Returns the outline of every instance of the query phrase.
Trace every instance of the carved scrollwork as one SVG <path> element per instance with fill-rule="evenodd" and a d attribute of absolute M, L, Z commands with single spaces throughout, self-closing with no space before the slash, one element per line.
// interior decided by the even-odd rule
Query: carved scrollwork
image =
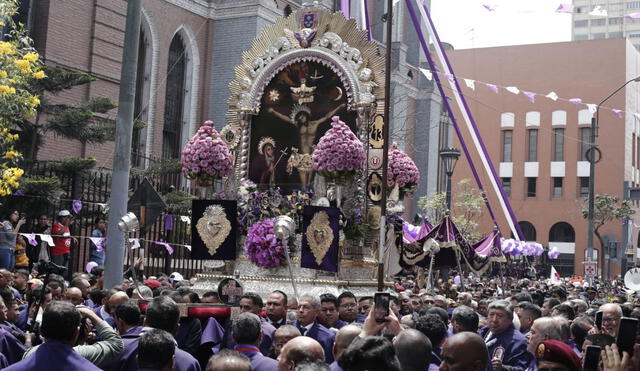
<path fill-rule="evenodd" d="M 351 47 L 348 43 L 343 41 L 341 37 L 335 33 L 331 32 L 326 32 L 320 39 L 318 45 L 321 47 L 329 49 L 337 54 L 346 61 L 357 71 L 360 69 L 364 61 L 362 54 L 357 48 Z"/>
<path fill-rule="evenodd" d="M 269 62 L 275 58 L 281 53 L 290 49 L 292 46 L 290 41 L 287 37 L 281 36 L 276 39 L 269 47 L 264 55 L 254 58 L 251 65 L 251 75 L 255 78 L 260 72 Z"/>

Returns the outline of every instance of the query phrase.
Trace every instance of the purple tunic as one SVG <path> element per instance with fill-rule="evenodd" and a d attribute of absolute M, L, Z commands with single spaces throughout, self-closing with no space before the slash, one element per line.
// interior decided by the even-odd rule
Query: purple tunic
<path fill-rule="evenodd" d="M 343 371 L 343 369 L 339 366 L 338 361 L 335 361 L 329 365 L 330 370 L 333 371 Z"/>
<path fill-rule="evenodd" d="M 69 346 L 57 341 L 47 341 L 39 347 L 32 356 L 30 356 L 19 362 L 12 365 L 5 369 L 9 371 L 26 370 L 49 370 L 53 369 L 69 371 L 75 370 L 82 371 L 99 371 L 99 368 L 81 356 Z"/>
<path fill-rule="evenodd" d="M 131 330 L 124 334 L 122 336 L 124 344 L 124 351 L 106 370 L 138 371 L 137 358 L 137 348 L 139 340 L 139 336 L 148 328 L 142 328 L 141 331 L 137 328 L 132 328 Z M 200 365 L 195 358 L 188 353 L 176 347 L 175 354 L 174 371 L 201 371 Z"/>
<path fill-rule="evenodd" d="M 297 321 L 293 323 L 301 332 L 305 336 L 310 337 L 319 342 L 324 350 L 325 354 L 325 363 L 330 364 L 334 361 L 332 351 L 335 337 L 335 333 L 323 326 L 316 321 L 308 331 L 301 325 Z"/>
<path fill-rule="evenodd" d="M 263 355 L 268 356 L 270 352 L 272 343 L 275 335 L 275 327 L 268 322 L 264 318 L 260 317 L 261 323 L 261 328 L 263 336 L 263 340 L 259 346 L 259 348 Z M 226 340 L 226 344 L 228 349 L 233 349 L 235 342 L 233 338 L 233 333 L 231 328 L 229 327 L 230 332 Z M 204 333 L 203 336 L 204 339 Z"/>
<path fill-rule="evenodd" d="M 220 324 L 215 318 L 212 317 L 207 320 L 207 322 L 202 331 L 201 341 L 201 345 L 208 343 L 212 343 L 212 350 L 214 354 L 220 351 L 220 346 L 224 336 L 224 328 Z"/>
<path fill-rule="evenodd" d="M 18 340 L 9 332 L 4 329 L 0 329 L 0 352 L 6 357 L 9 364 L 13 364 L 20 361 L 25 351 L 23 344 Z"/>
<path fill-rule="evenodd" d="M 278 361 L 268 357 L 264 356 L 261 352 L 257 347 L 253 345 L 239 344 L 234 347 L 234 350 L 238 351 L 244 354 L 249 358 L 254 371 L 276 371 L 278 367 Z"/>
<path fill-rule="evenodd" d="M 490 359 L 492 359 L 495 351 L 498 347 L 502 347 L 504 351 L 503 360 L 503 365 L 510 366 L 510 370 L 515 371 L 525 371 L 534 361 L 533 354 L 527 351 L 527 340 L 512 324 L 508 329 L 499 334 L 493 335 L 487 342 L 487 337 L 489 332 L 489 328 L 485 327 L 481 329 L 480 334 L 485 340 L 488 350 Z M 491 362 L 486 369 L 492 370 Z"/>

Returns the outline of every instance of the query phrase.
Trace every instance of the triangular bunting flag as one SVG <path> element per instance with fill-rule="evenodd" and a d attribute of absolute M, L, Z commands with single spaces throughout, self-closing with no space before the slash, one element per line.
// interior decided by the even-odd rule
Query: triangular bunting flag
<path fill-rule="evenodd" d="M 432 75 L 431 71 L 428 70 L 423 68 L 420 68 L 420 71 L 424 74 L 427 79 L 427 80 L 431 81 L 433 79 L 433 75 Z"/>
<path fill-rule="evenodd" d="M 465 83 L 467 87 L 473 90 L 475 90 L 475 81 L 470 79 L 464 79 Z"/>
<path fill-rule="evenodd" d="M 608 13 L 606 9 L 599 5 L 596 5 L 593 10 L 588 14 L 592 16 L 596 16 L 607 17 L 608 15 Z"/>
<path fill-rule="evenodd" d="M 485 86 L 489 89 L 493 91 L 493 92 L 497 94 L 498 92 L 498 88 L 497 86 L 493 84 L 485 83 Z"/>
<path fill-rule="evenodd" d="M 573 13 L 574 9 L 574 5 L 570 4 L 560 4 L 556 10 L 557 13 Z"/>
<path fill-rule="evenodd" d="M 595 104 L 586 104 L 586 107 L 587 105 L 589 111 L 591 114 L 595 114 L 597 110 L 597 105 Z"/>
<path fill-rule="evenodd" d="M 523 93 L 528 99 L 531 103 L 535 103 L 535 96 L 536 94 L 532 92 L 523 91 Z"/>
<path fill-rule="evenodd" d="M 582 103 L 582 99 L 578 98 L 572 98 L 568 100 L 570 101 L 568 102 L 571 102 L 573 104 L 578 105 Z"/>
<path fill-rule="evenodd" d="M 520 91 L 517 87 L 513 86 L 508 86 L 510 87 L 506 87 L 505 89 L 513 94 L 517 95 L 521 92 Z"/>
<path fill-rule="evenodd" d="M 551 92 L 544 97 L 546 97 L 554 101 L 557 101 L 558 97 L 558 95 L 554 92 L 553 91 Z"/>

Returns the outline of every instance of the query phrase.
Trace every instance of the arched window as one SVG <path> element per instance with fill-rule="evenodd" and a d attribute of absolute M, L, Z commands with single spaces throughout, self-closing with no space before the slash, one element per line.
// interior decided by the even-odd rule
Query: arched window
<path fill-rule="evenodd" d="M 138 120 L 148 123 L 150 84 L 151 62 L 152 56 L 149 36 L 141 26 L 138 52 L 137 69 L 134 108 L 134 120 Z M 143 159 L 145 153 L 145 129 L 136 129 L 134 124 L 131 144 L 132 148 L 131 158 L 132 166 L 137 167 L 144 165 Z"/>
<path fill-rule="evenodd" d="M 518 223 L 524 235 L 524 239 L 527 241 L 536 241 L 536 230 L 534 226 L 530 222 L 524 221 L 522 221 Z"/>
<path fill-rule="evenodd" d="M 575 232 L 572 226 L 565 222 L 558 222 L 553 225 L 550 229 L 549 234 L 549 242 L 575 242 Z"/>
<path fill-rule="evenodd" d="M 178 158 L 180 153 L 182 124 L 184 107 L 184 98 L 186 67 L 185 48 L 183 41 L 180 35 L 176 33 L 170 45 L 168 60 L 168 66 L 165 99 L 165 109 L 163 135 L 163 148 L 162 152 L 163 158 Z"/>

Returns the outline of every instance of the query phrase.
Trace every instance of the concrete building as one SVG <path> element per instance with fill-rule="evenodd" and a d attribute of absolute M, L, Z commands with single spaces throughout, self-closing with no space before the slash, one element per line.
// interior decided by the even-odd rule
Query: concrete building
<path fill-rule="evenodd" d="M 627 14 L 640 12 L 640 1 L 624 0 L 608 0 L 604 1 L 582 0 L 572 0 L 575 7 L 572 16 L 572 40 L 591 40 L 615 38 L 628 38 L 637 49 L 640 48 L 640 19 L 635 19 L 625 18 L 624 15 Z M 588 14 L 593 11 L 595 6 L 599 6 L 608 13 L 606 17 L 598 16 Z"/>
<path fill-rule="evenodd" d="M 241 54 L 262 31 L 263 27 L 300 6 L 303 0 L 143 0 L 143 10 L 135 113 L 137 118 L 148 123 L 147 127 L 133 134 L 133 166 L 146 167 L 164 158 L 176 158 L 186 142 L 204 120 L 212 119 L 218 128 L 224 126 L 229 92 L 228 85 L 234 76 L 234 67 L 241 62 Z M 126 10 L 126 2 L 111 0 L 83 1 L 40 0 L 36 1 L 23 0 L 22 12 L 38 49 L 48 64 L 91 73 L 96 81 L 51 98 L 60 102 L 79 102 L 94 97 L 106 96 L 117 102 Z M 415 158 L 425 180 L 414 198 L 437 191 L 437 181 L 440 111 L 440 98 L 433 91 L 433 86 L 419 71 L 421 58 L 417 39 L 403 2 L 395 6 L 392 87 L 392 125 L 393 141 Z M 79 143 L 49 136 L 39 153 L 39 160 L 53 160 L 70 157 L 95 156 L 99 166 L 110 167 L 114 143 L 84 146 Z M 385 23 L 381 20 L 384 14 L 386 1 L 369 1 L 373 40 L 383 43 Z M 353 2 L 351 13 L 353 18 L 362 18 L 360 8 Z M 329 9 L 335 9 L 337 1 L 323 0 L 319 3 Z M 115 117 L 115 110 L 107 116 Z"/>
<path fill-rule="evenodd" d="M 567 100 L 580 97 L 583 103 L 598 103 L 625 82 L 640 75 L 640 55 L 628 40 L 613 39 L 458 50 L 449 54 L 456 76 L 477 80 L 475 91 L 463 88 L 479 129 L 527 240 L 535 240 L 546 246 L 557 246 L 562 253 L 559 259 L 552 262 L 561 274 L 582 274 L 587 245 L 587 222 L 580 213 L 588 194 L 589 165 L 585 157 L 592 115 L 585 104 L 573 104 Z M 611 194 L 622 198 L 625 185 L 636 187 L 640 184 L 640 122 L 634 113 L 640 112 L 639 100 L 640 84 L 631 83 L 606 103 L 599 116 L 600 122 L 597 142 L 603 153 L 602 161 L 596 165 L 596 194 Z M 612 221 L 603 226 L 600 232 L 616 251 L 606 252 L 604 272 L 610 267 L 612 274 L 620 274 L 620 264 L 629 258 L 624 252 L 633 252 L 637 246 L 638 230 L 620 221 Z M 472 177 L 467 161 L 462 157 L 455 170 L 454 181 Z M 510 234 L 506 221 L 499 211 L 496 196 L 489 190 L 489 199 L 500 216 L 499 225 L 506 238 Z M 514 85 L 521 90 L 538 93 L 533 104 L 522 93 L 515 95 L 503 88 Z M 492 227 L 492 222 L 486 212 L 480 228 L 487 233 Z M 502 87 L 497 94 L 478 82 L 490 83 Z M 561 98 L 556 101 L 545 97 L 551 90 Z M 609 108 L 623 110 L 623 118 L 617 117 Z M 471 143 L 467 130 L 463 128 L 467 143 Z M 640 215 L 635 214 L 633 223 L 639 224 Z M 484 175 L 483 182 L 489 188 L 488 176 Z M 473 160 L 481 168 L 479 159 L 476 155 Z M 593 252 L 602 259 L 603 251 Z M 593 245 L 601 250 L 596 238 Z"/>

